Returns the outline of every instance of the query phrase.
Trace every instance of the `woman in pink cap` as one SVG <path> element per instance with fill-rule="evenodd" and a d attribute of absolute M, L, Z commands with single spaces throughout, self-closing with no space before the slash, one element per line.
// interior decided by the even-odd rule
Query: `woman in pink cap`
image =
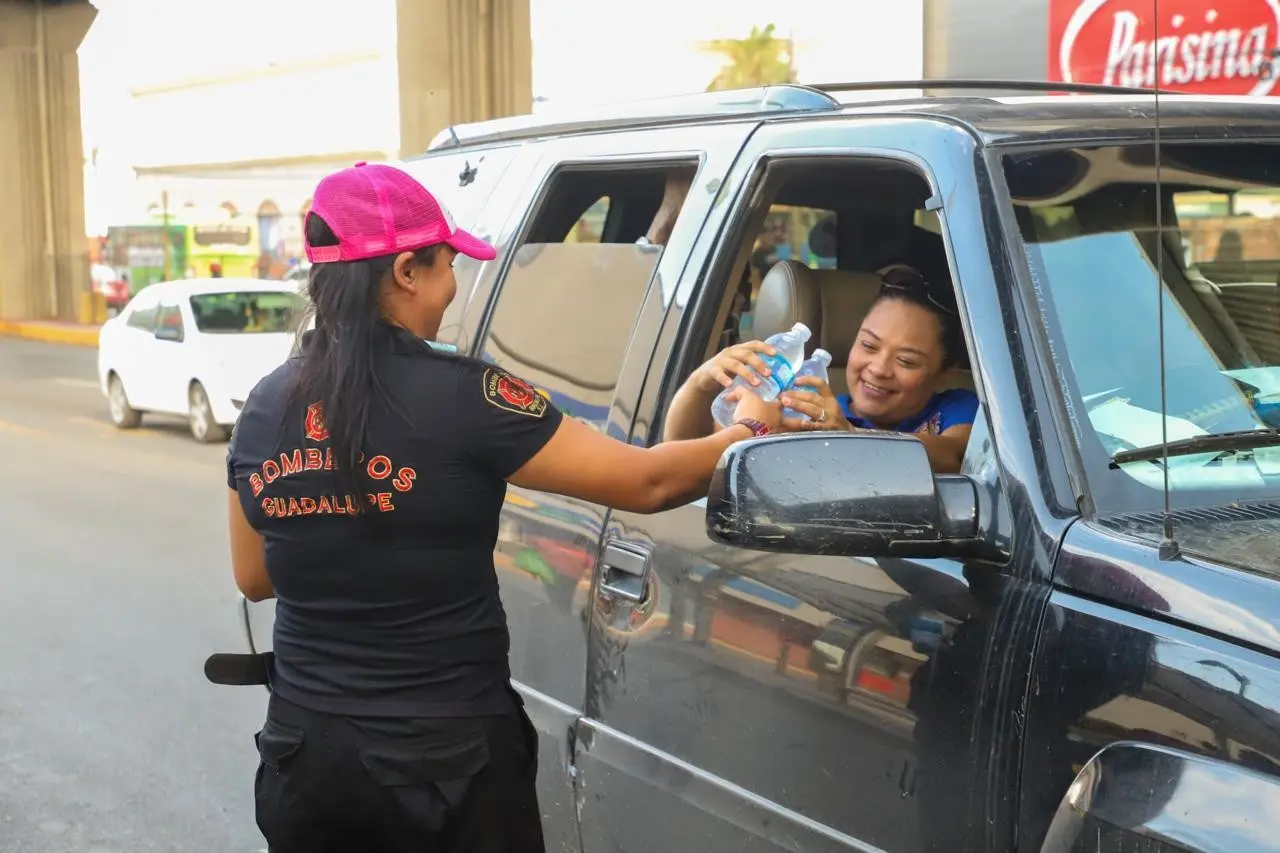
<path fill-rule="evenodd" d="M 507 627 L 491 557 L 508 482 L 634 512 L 655 512 L 705 496 L 712 470 L 726 447 L 778 427 L 780 408 L 746 392 L 737 406 L 737 423 L 711 436 L 644 449 L 611 439 L 562 414 L 525 382 L 493 365 L 431 348 L 445 310 L 455 295 L 454 257 L 495 258 L 495 248 L 456 227 L 449 213 L 407 173 L 389 166 L 361 164 L 321 180 L 304 227 L 315 328 L 302 336 L 298 353 L 257 385 L 246 401 L 228 451 L 230 541 L 236 583 L 249 599 L 277 598 L 271 704 L 257 740 L 256 817 L 273 853 L 341 851 L 542 851 L 543 843 L 535 785 L 537 737 L 509 680 Z"/>

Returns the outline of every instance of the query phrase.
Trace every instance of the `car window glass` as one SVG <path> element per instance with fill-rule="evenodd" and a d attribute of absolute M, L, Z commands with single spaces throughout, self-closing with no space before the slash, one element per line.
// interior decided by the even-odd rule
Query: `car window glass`
<path fill-rule="evenodd" d="M 1271 204 L 1280 202 L 1280 167 L 1274 166 L 1275 146 L 1238 143 L 1209 145 L 1165 145 L 1165 171 L 1177 170 L 1157 194 L 1153 168 L 1148 181 L 1107 182 L 1098 174 L 1080 192 L 1072 179 L 1053 189 L 1042 183 L 1064 164 L 1062 151 L 1006 156 L 1005 170 L 1031 270 L 1051 308 L 1059 344 L 1058 365 L 1071 378 L 1073 421 L 1104 503 L 1136 501 L 1145 508 L 1162 499 L 1164 473 L 1161 459 L 1126 463 L 1112 471 L 1109 460 L 1119 451 L 1158 446 L 1166 429 L 1169 440 L 1280 426 L 1280 331 L 1277 292 L 1280 258 L 1271 234 Z M 1262 448 L 1233 452 L 1207 451 L 1170 458 L 1169 487 L 1175 493 L 1280 492 L 1280 449 Z M 1076 150 L 1075 175 L 1084 176 L 1106 160 L 1142 163 L 1137 145 L 1132 148 Z M 1160 335 L 1163 308 L 1167 419 L 1162 421 Z M 1157 231 L 1154 210 L 1163 204 L 1162 228 Z M 1163 253 L 1163 277 L 1158 279 L 1156 258 Z"/>
<path fill-rule="evenodd" d="M 182 340 L 184 336 L 184 326 L 180 307 L 174 303 L 162 303 L 157 310 L 156 327 L 157 333 L 162 332 L 176 340 Z"/>
<path fill-rule="evenodd" d="M 761 283 L 768 272 L 778 261 L 795 260 L 815 269 L 834 269 L 837 265 L 838 218 L 835 212 L 824 208 L 772 203 L 768 209 L 764 222 L 751 247 L 750 258 L 718 339 L 719 349 L 753 336 L 753 314 Z"/>
<path fill-rule="evenodd" d="M 602 241 L 604 227 L 610 204 L 610 199 L 604 195 L 585 210 L 565 237 L 565 242 L 576 243 L 598 243 Z"/>
<path fill-rule="evenodd" d="M 527 240 L 519 246 L 501 284 L 485 338 L 482 356 L 531 382 L 562 411 L 602 430 L 606 427 L 617 379 L 627 352 L 631 332 L 662 250 L 658 247 L 637 245 L 661 203 L 665 179 L 663 171 L 650 168 L 615 172 L 563 172 L 555 177 L 526 230 Z"/>
<path fill-rule="evenodd" d="M 303 304 L 303 299 L 297 294 L 286 291 L 246 291 L 195 295 L 190 298 L 190 306 L 196 327 L 203 334 L 216 334 L 288 333 L 292 331 L 294 322 Z"/>
<path fill-rule="evenodd" d="M 637 245 L 576 244 L 524 245 L 517 251 L 490 322 L 482 357 L 512 371 L 545 392 L 553 404 L 569 414 L 604 429 L 616 382 L 628 346 L 631 330 L 660 253 Z"/>
<path fill-rule="evenodd" d="M 778 204 L 770 206 L 764 225 L 753 246 L 752 265 L 761 276 L 776 262 L 782 260 L 797 260 L 812 268 L 832 269 L 836 267 L 837 213 L 823 208 Z"/>
<path fill-rule="evenodd" d="M 143 291 L 134 297 L 130 306 L 130 312 L 126 322 L 129 327 L 149 332 L 154 331 L 158 311 L 157 307 L 158 297 L 145 291 Z"/>

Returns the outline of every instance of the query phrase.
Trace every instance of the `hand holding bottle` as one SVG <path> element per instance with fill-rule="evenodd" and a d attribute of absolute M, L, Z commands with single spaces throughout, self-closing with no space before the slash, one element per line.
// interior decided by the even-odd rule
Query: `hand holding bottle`
<path fill-rule="evenodd" d="M 764 400 L 753 389 L 740 385 L 729 390 L 726 394 L 726 398 L 733 406 L 732 423 L 744 419 L 756 420 L 765 424 L 773 432 L 779 432 L 783 426 L 782 404 L 777 400 L 769 401 Z"/>
<path fill-rule="evenodd" d="M 782 405 L 796 415 L 784 418 L 782 427 L 789 430 L 819 430 L 854 431 L 855 429 L 846 417 L 838 399 L 826 380 L 819 376 L 809 375 L 797 378 L 792 388 L 782 394 L 779 399 Z"/>
<path fill-rule="evenodd" d="M 699 390 L 705 393 L 717 392 L 732 385 L 735 379 L 741 377 L 756 387 L 760 384 L 760 376 L 769 376 L 769 367 L 761 356 L 771 357 L 777 354 L 775 348 L 763 341 L 749 341 L 730 346 L 719 352 L 696 370 L 691 378 Z"/>
<path fill-rule="evenodd" d="M 754 356 L 764 363 L 764 372 L 749 366 L 748 376 L 734 375 L 731 385 L 712 402 L 711 413 L 714 421 L 722 426 L 728 425 L 733 419 L 734 403 L 728 396 L 729 392 L 739 386 L 751 387 L 764 401 L 774 400 L 785 388 L 789 387 L 804 359 L 804 345 L 812 333 L 803 323 L 795 323 L 791 329 L 771 336 L 764 343 L 776 353 Z"/>

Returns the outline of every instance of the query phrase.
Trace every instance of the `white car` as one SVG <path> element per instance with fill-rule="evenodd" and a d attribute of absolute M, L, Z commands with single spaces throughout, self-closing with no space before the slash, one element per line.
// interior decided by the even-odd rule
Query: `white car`
<path fill-rule="evenodd" d="M 104 324 L 99 336 L 98 373 L 113 424 L 122 429 L 137 428 L 144 413 L 187 416 L 192 436 L 199 442 L 225 441 L 251 388 L 287 358 L 292 347 L 298 315 L 304 304 L 296 283 L 264 280 L 211 278 L 156 283 L 138 292 L 121 313 Z"/>

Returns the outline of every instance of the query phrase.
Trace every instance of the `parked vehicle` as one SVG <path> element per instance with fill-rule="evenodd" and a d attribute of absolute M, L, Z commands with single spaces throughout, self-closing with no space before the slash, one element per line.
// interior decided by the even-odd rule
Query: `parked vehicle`
<path fill-rule="evenodd" d="M 754 337 L 806 322 L 840 386 L 846 358 L 887 263 L 910 262 L 956 284 L 971 371 L 960 376 L 982 399 L 962 475 L 933 476 L 921 444 L 910 436 L 809 434 L 748 441 L 727 453 L 709 500 L 648 517 L 512 488 L 494 554 L 511 629 L 512 675 L 542 738 L 540 792 L 549 850 L 624 851 L 1256 851 L 1280 849 L 1280 454 L 1268 407 L 1280 401 L 1280 327 L 1256 319 L 1275 307 L 1280 259 L 1260 240 L 1231 260 L 1232 288 L 1216 284 L 1212 247 L 1184 246 L 1178 211 L 1182 195 L 1280 196 L 1280 105 L 1266 100 L 1161 95 L 1159 162 L 1150 95 L 1046 83 L 1091 96 L 906 95 L 853 103 L 843 90 L 790 86 L 693 96 L 559 122 L 541 116 L 454 127 L 405 167 L 444 199 L 461 225 L 501 247 L 495 262 L 458 261 L 459 290 L 439 339 L 523 375 L 570 415 L 633 443 L 659 442 L 667 403 L 682 380 L 738 331 L 731 309 L 760 252 L 757 238 L 774 208 L 819 213 L 825 269 L 780 260 L 750 287 Z M 675 168 L 697 173 L 666 247 L 639 244 Z M 242 605 L 253 651 L 270 649 L 271 605 Z"/>
<path fill-rule="evenodd" d="M 250 389 L 287 357 L 294 340 L 295 314 L 304 303 L 294 287 L 272 280 L 224 279 L 188 279 L 154 284 L 140 291 L 121 313 L 104 324 L 99 337 L 98 374 L 113 423 L 122 430 L 138 427 L 144 414 L 186 415 L 192 436 L 201 443 L 225 440 Z"/>
<path fill-rule="evenodd" d="M 130 297 L 128 282 L 113 268 L 104 264 L 95 263 L 90 265 L 90 275 L 93 291 L 103 296 L 111 316 L 115 316 L 127 303 Z"/>

